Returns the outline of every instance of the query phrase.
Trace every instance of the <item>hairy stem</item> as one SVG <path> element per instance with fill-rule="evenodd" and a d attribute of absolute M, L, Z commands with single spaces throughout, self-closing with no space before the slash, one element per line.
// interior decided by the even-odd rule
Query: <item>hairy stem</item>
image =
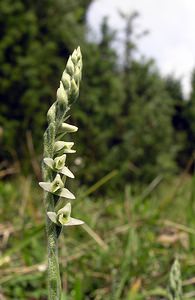
<path fill-rule="evenodd" d="M 48 300 L 60 300 L 61 296 L 61 282 L 59 266 L 58 257 L 58 234 L 56 225 L 47 217 L 46 224 L 48 255 Z M 51 123 L 44 135 L 44 157 L 51 157 L 53 156 L 55 137 L 55 124 Z M 45 207 L 46 211 L 53 211 L 55 206 L 55 201 L 54 197 L 51 193 L 45 192 Z M 48 181 L 53 180 L 51 170 L 47 166 L 43 164 L 42 167 L 43 173 L 43 177 L 44 181 Z"/>
<path fill-rule="evenodd" d="M 49 300 L 60 300 L 61 298 L 61 283 L 59 267 L 58 256 L 58 235 L 56 230 L 56 226 L 49 220 L 47 220 L 46 225 L 47 234 L 48 254 L 48 282 Z"/>

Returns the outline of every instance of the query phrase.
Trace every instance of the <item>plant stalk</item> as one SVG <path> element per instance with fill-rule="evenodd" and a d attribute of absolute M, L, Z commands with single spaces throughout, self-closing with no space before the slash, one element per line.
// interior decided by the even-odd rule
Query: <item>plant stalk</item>
<path fill-rule="evenodd" d="M 48 300 L 61 300 L 61 282 L 59 266 L 58 257 L 58 238 L 59 234 L 58 234 L 56 225 L 46 216 L 46 222 L 47 244 L 48 268 Z M 55 132 L 55 124 L 51 123 L 44 135 L 44 157 L 52 157 L 54 152 Z M 45 208 L 46 212 L 49 211 L 54 211 L 55 205 L 55 196 L 48 192 L 44 192 Z M 51 171 L 43 162 L 42 166 L 43 176 L 44 181 L 51 181 L 53 180 Z"/>

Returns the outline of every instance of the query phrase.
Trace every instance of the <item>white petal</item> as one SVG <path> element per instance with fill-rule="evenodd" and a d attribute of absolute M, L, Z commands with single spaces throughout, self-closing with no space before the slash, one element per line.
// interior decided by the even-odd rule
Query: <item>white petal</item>
<path fill-rule="evenodd" d="M 78 131 L 78 127 L 74 126 L 75 125 L 71 125 L 69 124 L 64 122 L 64 123 L 61 124 L 61 126 L 60 130 L 63 131 L 67 132 L 68 133 L 73 133 L 77 131 Z"/>
<path fill-rule="evenodd" d="M 59 172 L 62 173 L 64 175 L 68 176 L 66 177 L 74 178 L 74 174 L 66 167 L 65 167 Z"/>
<path fill-rule="evenodd" d="M 74 142 L 65 142 L 66 148 L 70 149 L 70 147 L 71 149 L 74 144 Z"/>
<path fill-rule="evenodd" d="M 60 156 L 57 156 L 54 160 L 55 163 L 59 161 L 57 160 L 62 160 L 65 164 L 66 159 L 66 155 L 64 154 Z"/>
<path fill-rule="evenodd" d="M 56 152 L 57 152 L 61 150 L 65 147 L 66 143 L 67 142 L 61 141 L 57 141 L 56 143 L 55 141 L 54 150 Z"/>
<path fill-rule="evenodd" d="M 65 149 L 64 152 L 65 153 L 69 154 L 77 152 L 75 151 L 77 150 L 69 149 Z"/>
<path fill-rule="evenodd" d="M 49 218 L 53 223 L 57 224 L 57 216 L 55 212 L 47 212 L 47 214 Z"/>
<path fill-rule="evenodd" d="M 61 181 L 63 183 L 61 179 L 61 177 L 58 173 L 53 181 L 54 183 L 57 179 L 57 181 Z"/>
<path fill-rule="evenodd" d="M 44 158 L 43 160 L 45 164 L 51 168 L 52 170 L 53 168 L 53 164 L 54 162 L 52 158 Z"/>
<path fill-rule="evenodd" d="M 62 208 L 57 212 L 57 216 L 58 215 L 65 213 L 66 214 L 67 212 L 70 217 L 71 211 L 71 203 L 70 202 L 68 203 Z"/>
<path fill-rule="evenodd" d="M 54 193 L 61 197 L 67 198 L 70 199 L 75 199 L 75 197 L 68 189 L 64 188 L 62 188 L 62 189 Z"/>
<path fill-rule="evenodd" d="M 50 192 L 51 190 L 51 188 L 52 184 L 48 182 L 39 182 L 39 186 L 45 190 L 45 191 Z"/>
<path fill-rule="evenodd" d="M 81 220 L 73 218 L 70 218 L 70 221 L 69 221 L 65 224 L 62 226 L 68 226 L 81 225 L 85 223 Z"/>

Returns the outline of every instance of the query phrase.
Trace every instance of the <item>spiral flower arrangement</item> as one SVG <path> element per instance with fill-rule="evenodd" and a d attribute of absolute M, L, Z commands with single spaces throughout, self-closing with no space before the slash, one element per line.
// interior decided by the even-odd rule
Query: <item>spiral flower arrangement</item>
<path fill-rule="evenodd" d="M 70 109 L 70 105 L 76 100 L 79 94 L 79 87 L 81 79 L 82 69 L 82 55 L 79 47 L 77 47 L 69 58 L 61 79 L 59 88 L 57 89 L 56 100 L 50 108 L 47 114 L 48 126 L 44 134 L 44 156 L 42 166 L 43 180 L 45 181 L 39 183 L 40 187 L 44 190 L 44 199 L 47 217 L 46 220 L 47 240 L 48 248 L 48 292 L 49 300 L 61 300 L 61 283 L 58 259 L 58 239 L 63 227 L 83 224 L 83 221 L 71 217 L 71 200 L 75 199 L 75 197 L 65 186 L 66 177 L 74 178 L 73 174 L 66 165 L 66 159 L 67 155 L 76 152 L 73 148 L 74 143 L 65 141 L 63 140 L 67 133 L 73 133 L 77 131 L 78 127 L 66 123 L 67 118 L 67 113 Z"/>

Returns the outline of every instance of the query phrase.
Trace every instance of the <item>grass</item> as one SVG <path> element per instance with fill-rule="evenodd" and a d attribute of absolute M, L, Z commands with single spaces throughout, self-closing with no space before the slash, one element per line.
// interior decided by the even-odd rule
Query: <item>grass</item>
<path fill-rule="evenodd" d="M 169 271 L 175 256 L 179 257 L 181 263 L 183 277 L 184 299 L 194 299 L 195 269 L 194 250 L 195 246 L 194 189 L 194 178 L 183 176 L 170 180 L 159 180 L 144 189 L 137 187 L 126 186 L 121 192 L 112 196 L 99 196 L 95 191 L 98 187 L 100 192 L 104 180 L 89 189 L 79 190 L 79 196 L 74 206 L 75 215 L 84 220 L 87 224 L 80 228 L 72 228 L 65 230 L 60 239 L 60 255 L 62 274 L 67 274 L 68 278 L 63 275 L 62 280 L 64 293 L 62 300 L 117 300 L 166 299 L 166 293 Z M 44 211 L 40 210 L 41 192 L 33 179 L 20 176 L 10 182 L 0 181 L 0 212 L 1 218 L 0 227 L 1 249 L 0 264 L 0 299 L 46 299 L 46 276 L 45 272 L 46 250 L 45 234 L 42 220 Z"/>

